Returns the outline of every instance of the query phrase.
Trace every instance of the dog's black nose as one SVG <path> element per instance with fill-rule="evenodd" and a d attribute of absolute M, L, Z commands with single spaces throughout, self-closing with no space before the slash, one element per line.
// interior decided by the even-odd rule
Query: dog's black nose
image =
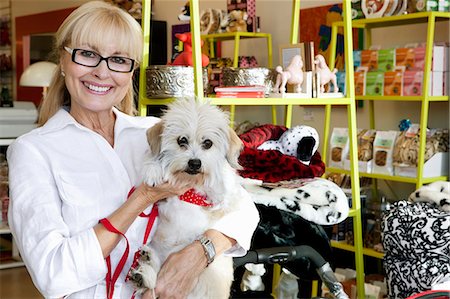
<path fill-rule="evenodd" d="M 196 172 L 200 169 L 202 164 L 201 165 L 201 160 L 199 159 L 192 159 L 188 161 L 188 167 L 190 171 Z"/>

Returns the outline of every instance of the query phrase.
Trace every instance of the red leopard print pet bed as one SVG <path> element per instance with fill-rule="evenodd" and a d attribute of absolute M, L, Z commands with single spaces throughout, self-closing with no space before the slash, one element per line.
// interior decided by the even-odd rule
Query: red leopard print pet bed
<path fill-rule="evenodd" d="M 265 182 L 276 182 L 284 180 L 290 180 L 300 178 L 312 178 L 322 176 L 325 170 L 325 165 L 317 151 L 313 156 L 309 166 L 302 163 L 295 157 L 283 154 L 276 150 L 258 150 L 257 147 L 267 140 L 277 140 L 288 128 L 276 125 L 267 124 L 252 129 L 244 133 L 239 136 L 244 144 L 244 148 L 240 155 L 239 159 L 240 165 L 244 168 L 239 172 L 242 177 L 262 180 Z"/>

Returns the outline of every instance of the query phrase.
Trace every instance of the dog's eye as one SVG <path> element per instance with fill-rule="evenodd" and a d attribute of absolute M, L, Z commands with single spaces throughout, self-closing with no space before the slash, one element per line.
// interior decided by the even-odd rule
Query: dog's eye
<path fill-rule="evenodd" d="M 181 147 L 188 145 L 188 141 L 186 137 L 179 137 L 177 141 L 178 145 Z"/>
<path fill-rule="evenodd" d="M 207 139 L 203 141 L 203 147 L 204 149 L 208 149 L 212 147 L 213 144 L 211 140 Z"/>

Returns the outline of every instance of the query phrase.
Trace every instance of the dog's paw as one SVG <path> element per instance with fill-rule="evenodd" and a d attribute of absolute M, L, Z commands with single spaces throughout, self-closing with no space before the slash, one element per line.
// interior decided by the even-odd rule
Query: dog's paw
<path fill-rule="evenodd" d="M 139 271 L 138 269 L 131 268 L 129 272 L 127 277 L 129 282 L 133 285 L 136 290 L 139 290 L 145 287 L 143 282 L 144 280 L 142 275 Z"/>

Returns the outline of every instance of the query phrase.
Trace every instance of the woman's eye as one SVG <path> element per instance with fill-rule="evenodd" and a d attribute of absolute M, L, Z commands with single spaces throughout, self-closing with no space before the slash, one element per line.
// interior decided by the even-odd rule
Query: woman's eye
<path fill-rule="evenodd" d="M 123 64 L 127 63 L 127 60 L 125 58 L 119 57 L 110 57 L 110 59 L 113 63 L 118 64 Z"/>
<path fill-rule="evenodd" d="M 92 58 L 96 57 L 98 55 L 94 52 L 86 50 L 82 50 L 81 53 L 81 54 L 83 57 Z"/>
<path fill-rule="evenodd" d="M 212 147 L 213 144 L 211 140 L 207 139 L 203 141 L 203 147 L 204 149 L 208 149 Z"/>
<path fill-rule="evenodd" d="M 188 141 L 186 137 L 179 137 L 177 141 L 178 145 L 181 147 L 188 145 Z"/>

